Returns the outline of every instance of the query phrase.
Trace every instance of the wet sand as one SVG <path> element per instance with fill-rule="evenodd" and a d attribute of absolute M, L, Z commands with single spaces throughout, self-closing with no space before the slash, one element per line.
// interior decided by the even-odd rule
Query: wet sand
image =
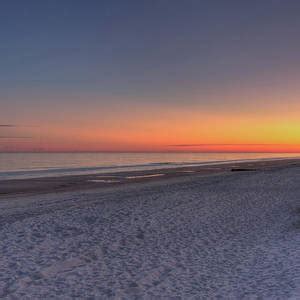
<path fill-rule="evenodd" d="M 88 175 L 63 176 L 59 177 L 49 177 L 11 180 L 0 180 L 0 197 L 5 199 L 9 196 L 22 195 L 31 195 L 56 192 L 88 190 L 94 189 L 115 187 L 124 184 L 162 180 L 179 177 L 198 175 L 208 176 L 209 175 L 247 171 L 260 171 L 300 164 L 300 158 L 298 159 L 278 159 L 255 161 L 251 161 L 239 163 L 235 162 L 216 163 L 204 166 L 198 166 L 171 168 L 142 171 L 121 172 L 113 173 L 104 173 Z"/>
<path fill-rule="evenodd" d="M 146 299 L 179 299 L 300 299 L 300 160 L 286 160 L 253 163 L 233 164 L 195 168 L 104 175 L 30 180 L 21 182 L 13 181 L 1 183 L 0 218 L 0 299 L 101 299 L 105 298 Z M 119 176 L 118 182 L 95 182 L 90 180 L 115 180 Z M 59 186 L 70 182 L 71 186 Z"/>

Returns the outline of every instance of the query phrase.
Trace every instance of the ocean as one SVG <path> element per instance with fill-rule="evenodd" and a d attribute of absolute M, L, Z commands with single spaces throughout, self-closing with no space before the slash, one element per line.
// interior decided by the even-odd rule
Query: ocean
<path fill-rule="evenodd" d="M 217 162 L 238 161 L 285 158 L 300 157 L 300 154 L 290 153 L 0 153 L 0 180 L 45 177 L 55 176 L 76 175 L 102 173 L 106 173 L 122 171 L 148 170 L 166 168 L 171 168 L 183 166 L 195 166 L 208 164 L 212 164 Z"/>

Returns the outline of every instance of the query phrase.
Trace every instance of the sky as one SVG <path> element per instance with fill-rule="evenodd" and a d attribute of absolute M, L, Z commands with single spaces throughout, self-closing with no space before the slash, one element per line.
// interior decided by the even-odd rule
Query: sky
<path fill-rule="evenodd" d="M 0 151 L 154 151 L 247 152 L 300 152 L 300 1 L 286 0 L 219 1 L 215 0 L 88 0 L 35 0 L 5 0 L 0 2 Z"/>

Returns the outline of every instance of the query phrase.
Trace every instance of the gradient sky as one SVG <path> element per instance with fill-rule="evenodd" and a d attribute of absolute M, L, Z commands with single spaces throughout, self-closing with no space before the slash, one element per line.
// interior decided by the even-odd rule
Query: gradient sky
<path fill-rule="evenodd" d="M 82 1 L 70 0 L 4 1 L 0 5 L 0 151 L 245 151 L 300 152 L 300 1 L 290 0 L 262 0 L 256 1 L 178 0 L 96 0 Z"/>

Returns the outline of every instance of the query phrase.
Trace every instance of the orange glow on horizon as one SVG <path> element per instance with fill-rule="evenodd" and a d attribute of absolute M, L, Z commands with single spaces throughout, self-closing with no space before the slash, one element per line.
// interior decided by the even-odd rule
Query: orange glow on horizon
<path fill-rule="evenodd" d="M 63 107 L 59 110 L 53 112 L 52 116 L 46 116 L 36 113 L 38 126 L 34 125 L 18 129 L 18 134 L 31 137 L 27 139 L 0 139 L 0 152 L 10 151 L 59 152 L 75 151 L 82 152 L 106 151 L 117 152 L 208 152 L 277 152 L 300 153 L 300 124 L 299 119 L 300 103 L 293 100 L 289 106 L 279 105 L 269 105 L 264 109 L 241 109 L 225 108 L 205 109 L 200 105 L 194 104 L 169 108 L 167 105 L 136 104 L 133 109 L 123 105 L 107 107 L 88 106 L 84 108 L 80 106 Z M 19 123 L 30 123 L 24 120 Z M 219 97 L 227 98 L 223 94 Z M 296 98 L 289 95 L 290 99 Z"/>

